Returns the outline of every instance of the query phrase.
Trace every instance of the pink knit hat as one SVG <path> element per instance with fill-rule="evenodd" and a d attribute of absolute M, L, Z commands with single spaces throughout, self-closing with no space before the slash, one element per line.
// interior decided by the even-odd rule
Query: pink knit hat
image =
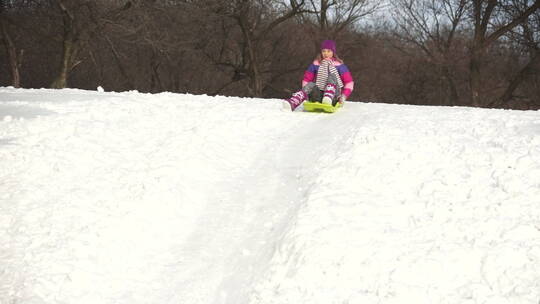
<path fill-rule="evenodd" d="M 333 51 L 333 53 L 336 53 L 336 45 L 335 41 L 331 40 L 326 40 L 321 43 L 321 50 L 324 49 L 328 49 Z"/>

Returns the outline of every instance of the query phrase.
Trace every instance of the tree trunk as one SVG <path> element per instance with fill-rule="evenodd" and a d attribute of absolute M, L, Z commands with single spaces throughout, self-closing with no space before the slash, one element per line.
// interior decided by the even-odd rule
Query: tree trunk
<path fill-rule="evenodd" d="M 74 18 L 61 2 L 59 3 L 63 14 L 63 23 L 64 27 L 63 44 L 63 53 L 59 72 L 57 76 L 51 85 L 52 88 L 61 89 L 67 87 L 67 81 L 70 72 L 74 65 L 76 55 L 78 48 L 78 39 L 75 28 L 74 23 Z"/>
<path fill-rule="evenodd" d="M 452 77 L 449 66 L 445 65 L 443 68 L 443 77 L 445 78 L 448 85 L 449 94 L 448 98 L 449 104 L 453 106 L 456 105 L 459 101 L 459 97 L 456 86 Z"/>
<path fill-rule="evenodd" d="M 531 59 L 526 66 L 522 68 L 518 74 L 512 79 L 509 85 L 501 97 L 498 106 L 506 105 L 510 102 L 514 95 L 515 91 L 518 87 L 527 77 L 527 76 L 532 74 L 536 67 L 540 66 L 540 49 L 537 49 Z"/>
<path fill-rule="evenodd" d="M 496 0 L 473 0 L 474 30 L 473 44 L 471 52 L 470 65 L 470 101 L 471 105 L 476 107 L 485 106 L 489 104 L 481 92 L 482 88 L 482 78 L 481 71 L 483 67 L 483 61 L 487 50 L 491 44 L 518 25 L 526 20 L 533 13 L 540 8 L 540 0 L 537 0 L 530 6 L 508 23 L 498 28 L 490 34 L 487 34 L 488 26 L 492 17 L 493 12 L 498 5 L 502 5 Z"/>
<path fill-rule="evenodd" d="M 51 85 L 52 88 L 61 89 L 67 87 L 67 81 L 70 70 L 73 64 L 73 55 L 75 51 L 75 44 L 73 40 L 67 39 L 69 40 L 64 40 L 63 47 L 63 53 L 61 65 L 60 70 L 58 75 Z"/>
<path fill-rule="evenodd" d="M 9 33 L 8 28 L 7 20 L 5 18 L 3 11 L 0 11 L 0 30 L 2 35 L 2 39 L 7 53 L 12 81 L 11 83 L 13 87 L 18 88 L 20 87 L 21 78 L 20 77 L 20 69 L 19 71 L 21 56 L 22 58 L 22 52 L 19 54 L 17 54 L 17 50 L 15 45 Z"/>
<path fill-rule="evenodd" d="M 324 38 L 328 39 L 327 34 L 328 36 L 328 16 L 327 16 L 330 5 L 327 0 L 322 0 L 320 4 L 321 5 L 320 12 L 320 30 L 319 34 L 320 36 L 318 40 L 322 40 Z"/>
<path fill-rule="evenodd" d="M 263 97 L 263 83 L 262 78 L 257 69 L 254 73 L 252 81 L 252 85 L 254 93 L 254 97 Z"/>
<path fill-rule="evenodd" d="M 248 43 L 249 65 L 250 87 L 253 97 L 262 97 L 263 87 L 263 82 L 262 75 L 259 69 L 257 59 L 258 61 L 254 48 L 250 47 L 251 43 Z"/>
<path fill-rule="evenodd" d="M 114 45 L 108 36 L 105 36 L 106 40 L 108 43 L 110 47 L 113 57 L 114 60 L 117 65 L 123 80 L 125 83 L 127 91 L 128 90 L 135 89 L 134 81 L 131 79 L 130 75 L 126 69 L 124 67 L 121 60 L 121 56 L 116 49 Z"/>
<path fill-rule="evenodd" d="M 246 45 L 245 45 L 247 53 L 247 67 L 249 78 L 249 90 L 252 97 L 262 97 L 262 88 L 263 90 L 262 76 L 258 64 L 257 50 L 256 49 L 257 45 L 254 41 L 252 30 L 250 28 L 248 19 L 246 14 L 239 16 L 238 21 L 242 31 Z"/>
<path fill-rule="evenodd" d="M 479 107 L 483 104 L 481 91 L 482 87 L 482 77 L 481 73 L 482 61 L 482 52 L 477 50 L 473 50 L 471 56 L 469 68 L 470 68 L 470 99 L 471 97 L 470 104 L 475 107 Z"/>
<path fill-rule="evenodd" d="M 262 74 L 261 74 L 259 69 L 255 50 L 252 48 L 250 48 L 249 53 L 250 66 L 251 86 L 253 97 L 262 97 L 263 93 L 263 83 Z"/>
<path fill-rule="evenodd" d="M 159 59 L 159 55 L 158 54 L 157 55 L 155 50 L 153 50 L 153 51 L 150 64 L 152 72 L 151 73 L 150 90 L 153 94 L 154 93 L 158 92 L 164 89 L 164 88 L 160 75 L 159 70 L 161 63 Z"/>

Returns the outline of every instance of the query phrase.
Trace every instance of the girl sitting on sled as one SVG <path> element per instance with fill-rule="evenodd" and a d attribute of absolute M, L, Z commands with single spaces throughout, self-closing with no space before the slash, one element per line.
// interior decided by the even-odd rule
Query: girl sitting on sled
<path fill-rule="evenodd" d="M 343 103 L 349 97 L 353 90 L 354 86 L 354 82 L 351 74 L 348 68 L 337 55 L 335 42 L 332 40 L 324 40 L 321 45 L 321 52 L 305 72 L 302 82 L 302 89 L 294 94 L 288 99 L 284 101 L 284 107 L 289 108 L 293 111 L 301 104 L 308 99 L 313 102 L 321 102 L 335 106 L 338 102 Z"/>

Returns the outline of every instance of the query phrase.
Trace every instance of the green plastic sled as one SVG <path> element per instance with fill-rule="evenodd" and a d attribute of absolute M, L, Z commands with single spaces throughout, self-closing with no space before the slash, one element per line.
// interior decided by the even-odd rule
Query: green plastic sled
<path fill-rule="evenodd" d="M 329 105 L 331 104 L 326 104 L 318 102 L 307 101 L 303 103 L 304 110 L 310 112 L 318 112 L 333 113 L 343 106 L 343 103 L 338 102 L 335 106 Z"/>

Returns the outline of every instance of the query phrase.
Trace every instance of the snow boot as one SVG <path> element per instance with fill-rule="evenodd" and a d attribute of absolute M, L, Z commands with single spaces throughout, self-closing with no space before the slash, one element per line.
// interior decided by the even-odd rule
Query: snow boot
<path fill-rule="evenodd" d="M 333 105 L 333 101 L 337 88 L 336 84 L 330 83 L 326 86 L 322 100 L 322 103 L 327 104 Z"/>
<path fill-rule="evenodd" d="M 289 109 L 293 111 L 303 102 L 307 99 L 307 94 L 302 90 L 299 91 L 294 93 L 293 93 L 292 97 L 286 100 L 283 100 L 283 105 L 284 109 Z"/>

